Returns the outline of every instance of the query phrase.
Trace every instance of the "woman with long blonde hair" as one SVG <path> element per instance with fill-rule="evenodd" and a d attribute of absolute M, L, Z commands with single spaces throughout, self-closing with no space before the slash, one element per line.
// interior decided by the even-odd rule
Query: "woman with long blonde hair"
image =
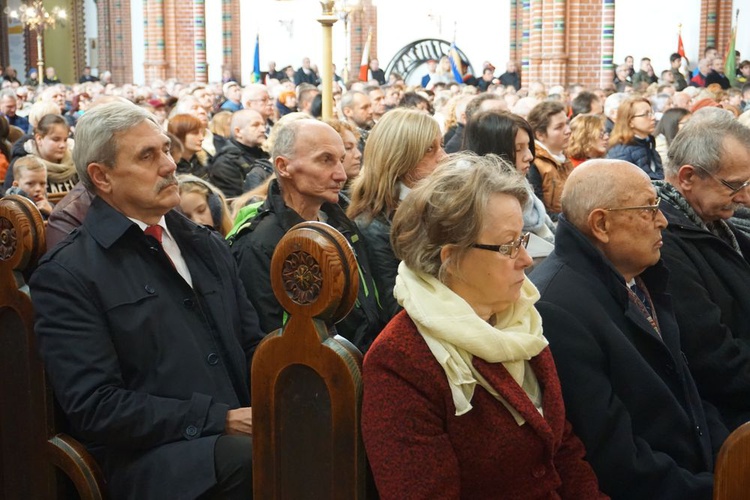
<path fill-rule="evenodd" d="M 445 156 L 439 126 L 433 118 L 424 112 L 412 109 L 397 108 L 386 113 L 370 132 L 364 151 L 363 168 L 351 189 L 351 203 L 347 211 L 348 217 L 356 222 L 365 240 L 383 308 L 392 317 L 400 309 L 392 294 L 399 261 L 394 255 L 390 243 L 390 228 L 392 218 L 400 202 L 419 181 L 428 176 Z"/>

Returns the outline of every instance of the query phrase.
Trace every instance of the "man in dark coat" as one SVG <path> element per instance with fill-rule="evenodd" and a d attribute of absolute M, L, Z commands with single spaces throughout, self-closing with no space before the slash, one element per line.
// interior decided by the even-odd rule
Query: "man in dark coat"
<path fill-rule="evenodd" d="M 320 83 L 317 75 L 311 67 L 310 58 L 305 57 L 302 62 L 302 66 L 295 72 L 294 77 L 294 82 L 295 86 L 299 86 L 302 83 L 308 83 L 316 86 Z"/>
<path fill-rule="evenodd" d="M 338 204 L 339 194 L 347 178 L 342 163 L 345 152 L 343 143 L 338 133 L 327 124 L 311 119 L 291 121 L 279 129 L 272 156 L 277 178 L 270 182 L 268 196 L 255 217 L 240 228 L 229 242 L 238 264 L 241 279 L 252 302 L 260 316 L 260 326 L 268 334 L 285 324 L 286 314 L 272 292 L 270 272 L 272 255 L 280 239 L 295 225 L 304 221 L 323 221 L 335 228 L 346 237 L 355 253 L 360 273 L 358 299 L 356 305 L 343 320 L 336 325 L 337 332 L 365 352 L 386 323 L 378 301 L 378 294 L 363 245 L 362 237 L 355 224 L 348 219 Z"/>
<path fill-rule="evenodd" d="M 267 153 L 260 147 L 266 138 L 265 120 L 259 112 L 247 109 L 235 112 L 230 123 L 231 137 L 229 141 L 214 159 L 209 171 L 209 180 L 228 197 L 237 197 L 245 190 L 253 189 L 264 182 L 273 172 Z M 243 190 L 243 184 L 247 187 Z"/>
<path fill-rule="evenodd" d="M 743 126 L 729 113 L 718 108 L 705 108 L 696 112 L 678 134 L 670 147 L 668 164 L 665 169 L 665 181 L 656 183 L 663 211 L 669 223 L 664 235 L 663 260 L 673 275 L 668 290 L 672 296 L 682 338 L 682 346 L 702 397 L 717 407 L 730 430 L 750 419 L 750 256 L 750 241 L 728 221 L 737 207 L 750 204 L 750 130 Z"/>
<path fill-rule="evenodd" d="M 660 260 L 661 234 L 667 223 L 658 208 L 656 195 L 647 175 L 634 165 L 618 160 L 593 160 L 576 168 L 567 180 L 562 197 L 563 215 L 559 218 L 554 251 L 530 276 L 542 295 L 537 304 L 561 381 L 568 418 L 587 449 L 587 458 L 597 474 L 602 490 L 615 498 L 710 499 L 712 494 L 714 456 L 728 433 L 715 408 L 703 404 L 681 352 L 679 330 L 665 289 L 668 273 Z"/>
<path fill-rule="evenodd" d="M 102 466 L 112 499 L 214 498 L 249 498 L 252 493 L 252 417 L 249 388 L 249 363 L 260 336 L 257 314 L 247 299 L 228 250 L 219 235 L 196 225 L 172 209 L 180 203 L 169 139 L 150 113 L 132 104 L 118 101 L 91 108 L 77 124 L 75 160 L 81 182 L 96 195 L 83 224 L 44 257 L 30 282 L 31 294 L 37 315 L 35 328 L 38 343 L 55 395 L 72 426 L 72 434 L 83 440 Z"/>

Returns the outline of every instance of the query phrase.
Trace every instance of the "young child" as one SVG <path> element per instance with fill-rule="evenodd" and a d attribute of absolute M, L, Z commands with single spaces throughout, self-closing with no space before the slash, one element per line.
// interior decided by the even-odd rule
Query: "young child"
<path fill-rule="evenodd" d="M 47 173 L 46 166 L 35 155 L 27 155 L 16 160 L 13 164 L 13 173 L 14 175 L 13 188 L 9 189 L 7 194 L 19 194 L 25 196 L 33 201 L 42 214 L 45 220 L 53 209 L 47 198 Z"/>

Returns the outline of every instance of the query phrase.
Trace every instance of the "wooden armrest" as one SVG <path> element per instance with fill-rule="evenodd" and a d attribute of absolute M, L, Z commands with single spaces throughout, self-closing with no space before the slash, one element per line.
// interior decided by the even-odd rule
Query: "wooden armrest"
<path fill-rule="evenodd" d="M 82 444 L 75 439 L 68 435 L 60 433 L 48 439 L 48 450 L 52 463 L 70 478 L 82 500 L 100 500 L 107 497 L 103 475 L 98 465 Z"/>

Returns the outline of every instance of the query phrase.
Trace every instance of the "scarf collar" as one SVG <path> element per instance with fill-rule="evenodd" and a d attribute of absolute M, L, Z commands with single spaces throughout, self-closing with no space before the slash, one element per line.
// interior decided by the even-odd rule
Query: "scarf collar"
<path fill-rule="evenodd" d="M 537 355 L 549 344 L 543 335 L 541 317 L 533 305 L 541 296 L 528 278 L 524 281 L 519 300 L 506 310 L 496 315 L 494 327 L 480 318 L 466 301 L 434 277 L 412 271 L 403 262 L 399 265 L 394 292 L 397 302 L 404 308 L 445 373 L 449 384 L 457 416 L 463 415 L 472 409 L 471 401 L 477 383 L 483 387 L 509 409 L 520 426 L 525 420 L 504 400 L 476 369 L 472 362 L 472 357 L 478 357 L 489 363 L 502 363 L 512 377 L 526 392 L 537 408 L 541 408 L 541 391 L 528 361 Z"/>
<path fill-rule="evenodd" d="M 43 159 L 39 152 L 34 139 L 29 139 L 24 145 L 24 149 L 27 153 L 35 156 L 45 165 L 47 172 L 48 183 L 53 184 L 63 183 L 69 181 L 75 177 L 77 173 L 72 157 L 70 145 L 66 150 L 64 155 L 60 163 L 51 162 Z"/>
<path fill-rule="evenodd" d="M 737 253 L 742 254 L 738 241 L 726 221 L 720 219 L 709 223 L 704 222 L 680 192 L 672 185 L 665 181 L 653 181 L 653 185 L 655 186 L 658 196 L 671 204 L 678 209 L 694 224 L 699 228 L 709 232 L 731 246 Z"/>
<path fill-rule="evenodd" d="M 566 162 L 566 157 L 563 153 L 557 154 L 553 154 L 541 141 L 535 141 L 535 145 L 542 148 L 548 155 L 562 165 Z"/>

